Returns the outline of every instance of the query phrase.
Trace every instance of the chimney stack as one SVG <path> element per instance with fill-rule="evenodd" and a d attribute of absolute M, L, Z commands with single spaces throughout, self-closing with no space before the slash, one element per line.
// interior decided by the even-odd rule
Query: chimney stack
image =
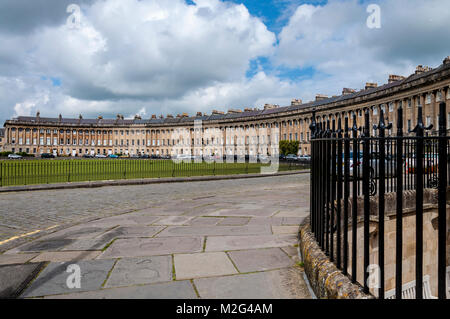
<path fill-rule="evenodd" d="M 324 100 L 328 98 L 328 96 L 323 94 L 317 94 L 315 99 L 316 101 L 320 101 Z"/>
<path fill-rule="evenodd" d="M 444 59 L 443 64 L 445 65 L 450 64 L 450 56 L 448 56 Z"/>
<path fill-rule="evenodd" d="M 431 67 L 420 65 L 419 64 L 416 68 L 415 74 L 418 75 L 416 74 L 421 74 L 425 72 L 427 72 L 433 69 L 429 68 Z"/>
<path fill-rule="evenodd" d="M 373 83 L 367 82 L 365 86 L 365 90 L 367 90 L 373 88 L 377 88 L 378 84 L 377 86 L 377 83 Z"/>
<path fill-rule="evenodd" d="M 233 114 L 242 113 L 242 110 L 236 109 L 229 109 L 228 112 L 228 114 Z"/>
<path fill-rule="evenodd" d="M 219 115 L 224 114 L 224 112 L 216 110 L 213 110 L 212 113 L 214 115 Z"/>
<path fill-rule="evenodd" d="M 157 118 L 155 114 L 152 114 L 151 118 L 154 119 L 156 119 Z"/>
<path fill-rule="evenodd" d="M 302 104 L 302 100 L 300 99 L 292 99 L 291 102 L 291 106 L 297 106 Z"/>
<path fill-rule="evenodd" d="M 405 79 L 405 77 L 398 75 L 389 75 L 388 83 L 390 84 L 391 83 L 403 80 Z"/>
<path fill-rule="evenodd" d="M 342 95 L 347 95 L 352 94 L 356 92 L 356 90 L 349 88 L 343 88 L 342 93 Z"/>

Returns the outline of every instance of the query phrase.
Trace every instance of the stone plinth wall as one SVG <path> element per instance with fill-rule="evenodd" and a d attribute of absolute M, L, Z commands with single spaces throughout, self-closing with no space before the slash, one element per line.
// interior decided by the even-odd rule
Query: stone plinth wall
<path fill-rule="evenodd" d="M 437 275 L 438 213 L 437 190 L 433 189 L 424 189 L 423 234 L 423 275 L 430 275 L 431 294 L 437 297 Z M 403 268 L 402 282 L 405 284 L 415 279 L 416 238 L 415 229 L 416 225 L 415 206 L 415 191 L 405 191 L 403 195 L 403 258 L 402 262 Z M 396 218 L 396 193 L 385 194 L 385 290 L 388 291 L 395 288 Z M 378 228 L 378 196 L 370 197 L 370 223 L 369 230 L 370 238 L 369 242 L 370 264 L 378 265 L 378 239 L 379 235 Z M 357 282 L 363 285 L 363 219 L 364 209 L 363 200 L 361 196 L 358 200 L 357 249 Z M 352 227 L 351 220 L 352 202 L 350 198 L 349 203 L 348 238 L 349 242 L 348 253 L 349 258 L 347 271 L 351 276 L 352 254 Z M 447 203 L 447 266 L 450 266 L 450 207 Z M 323 267 L 321 263 L 310 261 L 310 255 L 305 255 L 305 270 L 309 267 Z M 317 277 L 322 270 L 318 269 L 311 269 L 306 273 Z M 304 243 L 301 251 L 310 252 L 304 248 L 312 244 Z M 370 293 L 376 296 L 378 291 L 371 288 Z M 316 241 L 311 233 L 311 238 L 303 236 L 309 240 Z M 343 256 L 343 244 L 340 255 Z M 310 278 L 313 283 L 318 281 Z M 319 296 L 325 296 L 319 292 Z M 334 254 L 336 261 L 336 250 Z M 303 232 L 307 231 L 302 227 Z"/>
<path fill-rule="evenodd" d="M 318 245 L 311 231 L 308 217 L 301 226 L 299 235 L 300 237 L 300 250 L 302 255 L 305 271 L 315 295 L 319 298 L 336 299 L 369 299 L 374 297 L 364 294 L 360 285 L 351 283 L 350 279 L 341 272 L 328 258 Z"/>

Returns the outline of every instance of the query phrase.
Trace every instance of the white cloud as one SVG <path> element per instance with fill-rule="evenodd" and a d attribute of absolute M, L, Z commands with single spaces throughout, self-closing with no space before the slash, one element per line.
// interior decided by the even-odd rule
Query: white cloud
<path fill-rule="evenodd" d="M 279 35 L 279 46 L 274 60 L 280 65 L 291 67 L 313 67 L 318 73 L 314 79 L 317 83 L 308 88 L 331 94 L 338 94 L 342 87 L 362 88 L 367 81 L 375 81 L 379 83 L 386 83 L 388 74 L 410 75 L 418 64 L 439 65 L 444 57 L 450 53 L 448 45 L 450 38 L 450 11 L 442 9 L 448 6 L 447 0 L 386 0 L 379 3 L 381 10 L 381 29 L 369 29 L 366 24 L 367 16 L 366 7 L 374 1 L 342 0 L 331 0 L 323 6 L 303 5 L 299 6 Z M 309 81 L 305 81 L 302 86 L 307 88 Z"/>
<path fill-rule="evenodd" d="M 0 106 L 2 120 L 15 115 L 34 114 L 38 109 L 42 116 L 77 116 L 81 113 L 86 117 L 104 116 L 113 117 L 118 113 L 133 117 L 136 113 L 146 118 L 153 114 L 208 112 L 212 110 L 261 106 L 265 103 L 288 104 L 292 98 L 313 99 L 316 93 L 339 94 L 342 87 L 362 88 L 366 81 L 386 82 L 389 73 L 409 75 L 418 64 L 435 66 L 448 54 L 450 11 L 444 9 L 447 5 L 447 0 L 378 0 L 382 10 L 382 29 L 370 29 L 366 28 L 367 4 L 378 1 L 330 0 L 327 5 L 302 5 L 295 8 L 287 24 L 279 34 L 277 45 L 275 34 L 269 31 L 260 19 L 250 15 L 245 6 L 217 0 L 197 0 L 194 5 L 188 5 L 182 0 L 83 0 L 81 4 L 83 14 L 80 29 L 72 30 L 65 26 L 67 15 L 62 5 L 60 15 L 54 9 L 41 25 L 35 16 L 30 24 L 17 19 L 26 24 L 9 33 L 0 22 Z M 245 76 L 251 61 L 261 56 L 268 57 L 269 64 L 290 68 L 311 68 L 316 72 L 297 81 L 280 79 L 276 70 L 270 70 L 258 65 L 252 77 Z M 61 86 L 54 86 L 51 77 L 61 80 Z M 14 2 L 9 1 L 7 6 L 14 7 Z"/>

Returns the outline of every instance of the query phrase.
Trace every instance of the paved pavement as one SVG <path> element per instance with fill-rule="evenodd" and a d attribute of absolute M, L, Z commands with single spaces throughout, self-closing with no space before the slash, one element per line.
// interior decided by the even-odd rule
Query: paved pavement
<path fill-rule="evenodd" d="M 252 179 L 135 186 L 107 187 L 96 189 L 79 189 L 0 194 L 2 233 L 0 250 L 0 295 L 19 295 L 24 298 L 311 298 L 303 278 L 303 270 L 298 264 L 297 234 L 298 226 L 309 212 L 309 174 L 296 175 Z M 41 230 L 57 225 L 73 225 L 55 228 L 55 232 Z M 35 277 L 24 289 L 24 283 Z M 19 239 L 11 239 L 10 236 L 23 236 Z"/>

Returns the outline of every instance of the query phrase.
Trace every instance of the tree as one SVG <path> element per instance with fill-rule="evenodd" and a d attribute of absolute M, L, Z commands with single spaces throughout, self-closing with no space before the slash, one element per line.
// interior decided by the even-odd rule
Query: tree
<path fill-rule="evenodd" d="M 282 155 L 294 154 L 297 155 L 299 148 L 299 141 L 295 141 L 281 140 L 279 143 L 279 153 Z"/>

